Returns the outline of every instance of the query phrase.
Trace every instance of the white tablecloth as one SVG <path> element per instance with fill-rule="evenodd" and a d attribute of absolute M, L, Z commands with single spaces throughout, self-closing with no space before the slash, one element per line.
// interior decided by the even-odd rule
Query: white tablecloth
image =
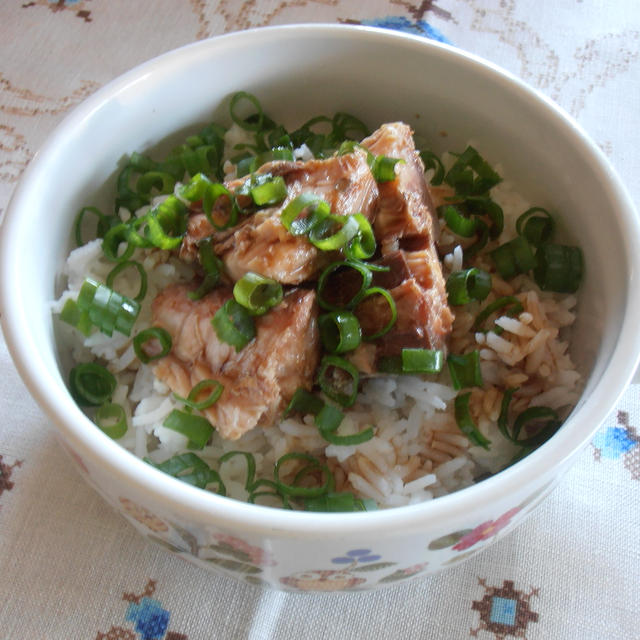
<path fill-rule="evenodd" d="M 105 504 L 69 465 L 49 423 L 27 393 L 0 338 L 0 640 L 45 639 L 147 640 L 361 638 L 479 639 L 640 639 L 637 599 L 640 585 L 640 386 L 633 384 L 562 484 L 518 530 L 457 569 L 376 592 L 300 596 L 267 591 L 207 573 L 147 542 Z M 0 217 L 23 168 L 66 111 L 104 83 L 143 60 L 186 43 L 229 31 L 264 25 L 297 22 L 349 22 L 391 27 L 441 39 L 500 64 L 555 99 L 586 128 L 610 159 L 640 204 L 640 6 L 637 1 L 562 0 L 534 2 L 510 0 L 440 0 L 434 2 L 319 0 L 140 0 L 1 0 L 0 17 Z"/>

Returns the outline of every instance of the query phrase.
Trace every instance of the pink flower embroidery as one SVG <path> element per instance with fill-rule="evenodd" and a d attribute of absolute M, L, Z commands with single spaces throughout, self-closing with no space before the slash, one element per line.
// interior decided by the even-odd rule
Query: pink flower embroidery
<path fill-rule="evenodd" d="M 254 564 L 260 566 L 275 566 L 276 563 L 272 557 L 265 551 L 257 547 L 250 545 L 244 541 L 231 535 L 222 534 L 218 534 L 214 536 L 218 543 L 228 546 L 247 555 Z"/>
<path fill-rule="evenodd" d="M 495 535 L 508 524 L 513 516 L 520 511 L 520 507 L 516 507 L 507 512 L 494 521 L 488 521 L 478 526 L 469 533 L 462 537 L 458 543 L 452 547 L 454 550 L 461 551 L 469 548 L 479 542 L 487 539 Z"/>

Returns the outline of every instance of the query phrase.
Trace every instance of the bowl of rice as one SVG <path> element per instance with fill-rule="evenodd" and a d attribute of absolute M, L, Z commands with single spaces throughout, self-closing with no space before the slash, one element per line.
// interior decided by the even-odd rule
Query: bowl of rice
<path fill-rule="evenodd" d="M 556 485 L 616 402 L 634 374 L 640 349 L 636 320 L 640 315 L 640 227 L 630 197 L 598 147 L 560 108 L 510 74 L 458 49 L 405 34 L 347 25 L 296 25 L 237 32 L 186 46 L 147 62 L 107 84 L 67 116 L 28 167 L 5 214 L 0 241 L 2 328 L 17 368 L 85 480 L 147 538 L 209 570 L 255 584 L 293 591 L 370 590 L 455 566 L 514 529 Z"/>

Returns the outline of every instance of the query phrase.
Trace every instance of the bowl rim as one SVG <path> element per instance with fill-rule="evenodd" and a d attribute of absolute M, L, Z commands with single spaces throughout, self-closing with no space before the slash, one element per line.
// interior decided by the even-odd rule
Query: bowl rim
<path fill-rule="evenodd" d="M 584 447 L 621 396 L 633 375 L 640 357 L 640 332 L 635 331 L 634 318 L 640 316 L 640 224 L 629 194 L 602 151 L 574 119 L 550 99 L 508 71 L 489 61 L 448 44 L 383 28 L 355 25 L 316 23 L 261 27 L 219 35 L 173 49 L 138 65 L 107 83 L 69 112 L 50 134 L 23 174 L 7 207 L 0 232 L 0 307 L 3 311 L 0 320 L 7 345 L 19 373 L 34 398 L 75 450 L 106 472 L 118 476 L 137 493 L 144 492 L 155 505 L 164 503 L 173 511 L 179 511 L 197 521 L 207 518 L 223 527 L 242 527 L 247 531 L 276 532 L 280 535 L 341 536 L 373 529 L 389 535 L 403 527 L 408 531 L 425 523 L 458 519 L 480 502 L 491 503 L 505 498 L 505 486 L 523 487 L 548 471 L 561 467 Z M 10 276 L 18 250 L 10 245 L 13 231 L 20 223 L 21 211 L 31 183 L 39 179 L 56 148 L 73 130 L 121 92 L 125 92 L 142 77 L 153 73 L 168 63 L 184 62 L 202 53 L 210 56 L 231 43 L 255 46 L 296 31 L 306 38 L 346 38 L 363 43 L 383 41 L 408 47 L 417 54 L 449 57 L 511 87 L 537 104 L 547 117 L 563 124 L 603 178 L 614 202 L 620 226 L 624 233 L 630 272 L 619 337 L 602 375 L 603 381 L 565 423 L 554 437 L 519 463 L 481 482 L 437 499 L 417 504 L 376 511 L 343 514 L 296 512 L 244 503 L 193 487 L 168 476 L 145 463 L 95 428 L 73 402 L 47 383 L 47 373 L 37 357 L 37 347 L 22 330 L 26 317 L 21 309 L 12 304 L 16 285 Z M 591 426 L 587 429 L 582 422 L 586 415 Z"/>

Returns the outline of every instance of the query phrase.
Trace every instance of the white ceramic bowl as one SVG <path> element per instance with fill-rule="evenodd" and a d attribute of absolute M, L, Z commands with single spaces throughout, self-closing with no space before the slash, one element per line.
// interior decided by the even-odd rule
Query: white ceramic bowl
<path fill-rule="evenodd" d="M 640 349 L 637 320 L 640 316 L 640 229 L 631 201 L 600 150 L 566 114 L 545 98 L 503 70 L 451 47 L 394 32 L 343 26 L 305 25 L 262 29 L 231 34 L 183 47 L 135 68 L 94 94 L 64 120 L 28 167 L 5 216 L 0 244 L 2 327 L 18 370 L 90 483 L 142 533 L 203 566 L 256 583 L 297 590 L 369 589 L 445 568 L 469 556 L 516 526 L 556 483 L 614 405 L 633 374 Z M 123 154 L 152 147 L 174 133 L 195 130 L 203 123 L 226 118 L 220 105 L 237 89 L 258 94 L 267 112 L 295 125 L 313 115 L 344 110 L 360 116 L 372 126 L 391 120 L 406 120 L 438 150 L 461 148 L 472 138 L 491 163 L 499 162 L 529 200 L 562 212 L 565 227 L 584 252 L 586 268 L 573 353 L 587 375 L 586 391 L 570 418 L 552 439 L 520 463 L 474 486 L 425 504 L 369 513 L 335 514 L 292 512 L 245 504 L 196 489 L 160 473 L 129 453 L 94 427 L 73 402 L 61 377 L 49 306 L 64 259 L 70 247 L 70 227 L 76 211 L 87 203 L 108 202 L 115 167 Z"/>

